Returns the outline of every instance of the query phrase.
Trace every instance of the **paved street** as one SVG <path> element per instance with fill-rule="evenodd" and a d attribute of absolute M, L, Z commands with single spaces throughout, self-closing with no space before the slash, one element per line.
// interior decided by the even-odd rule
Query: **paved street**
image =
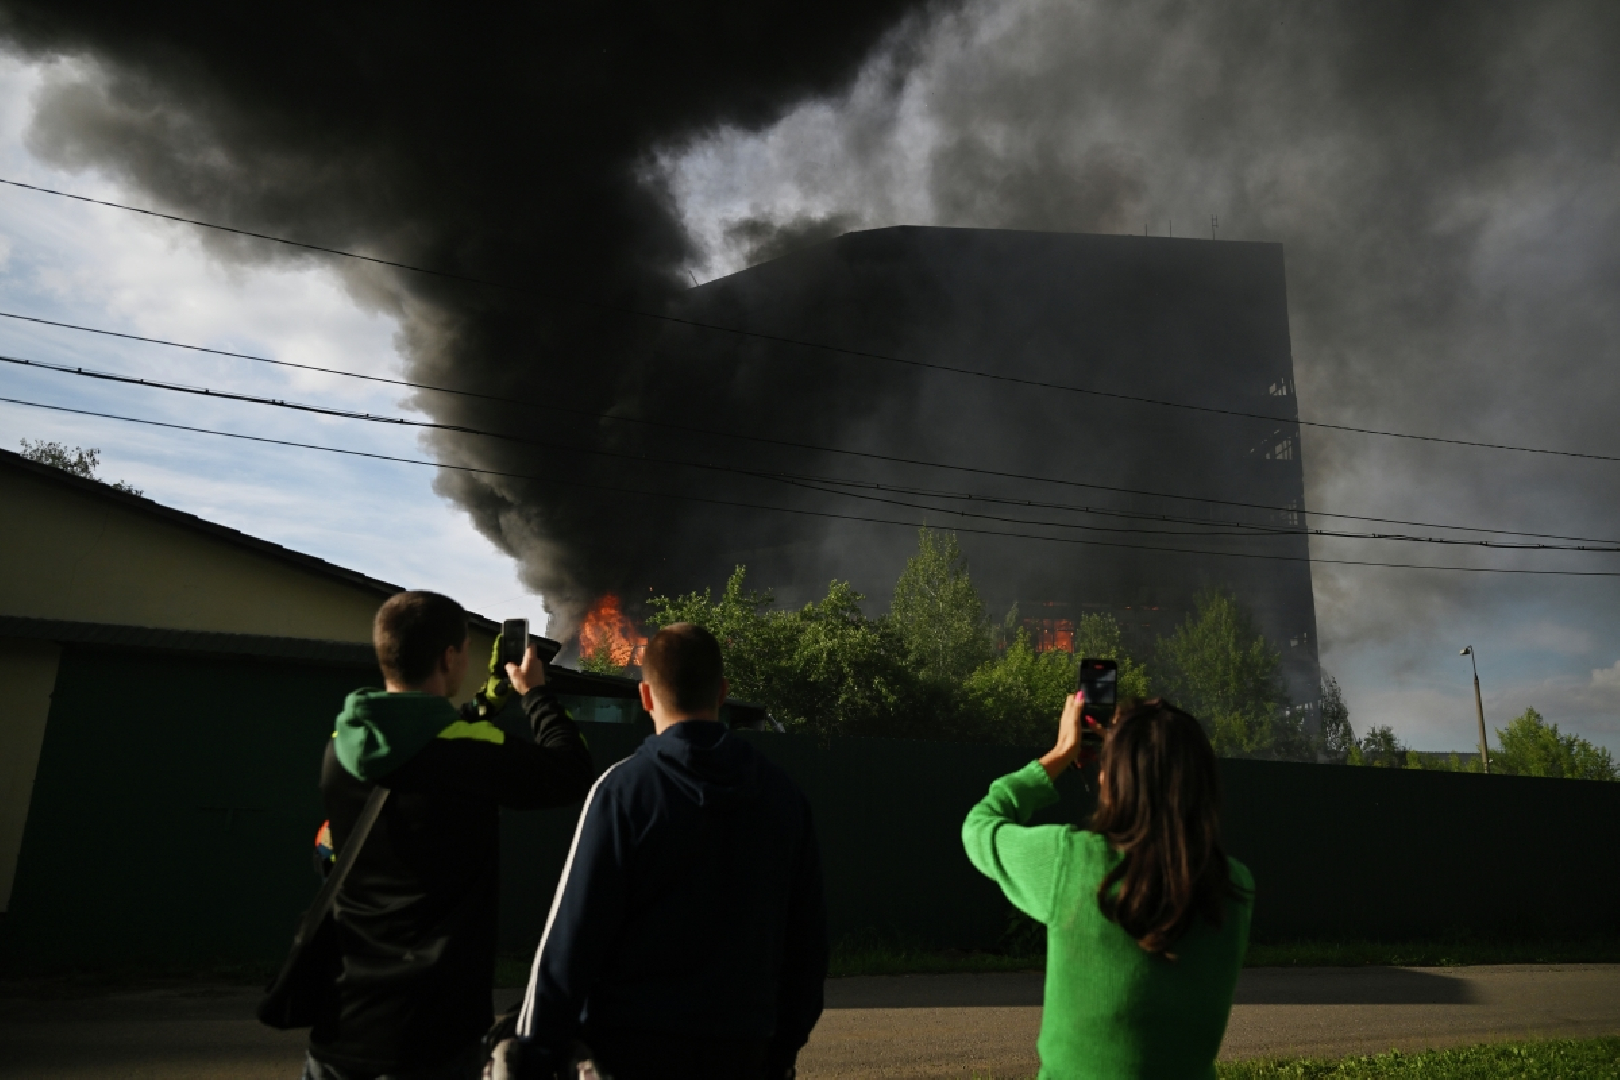
<path fill-rule="evenodd" d="M 1620 965 L 1525 965 L 1442 969 L 1390 968 L 1252 969 L 1244 973 L 1223 1054 L 1227 1058 L 1297 1054 L 1334 1055 L 1506 1039 L 1620 1034 Z M 250 1015 L 257 992 L 237 987 L 168 988 L 69 999 L 19 990 L 15 984 L 0 1002 L 0 1074 L 11 1080 L 73 1080 L 117 1077 L 132 1080 L 290 1080 L 298 1075 L 303 1035 L 275 1033 L 257 1025 Z M 828 1078 L 918 1078 L 992 1076 L 1004 1080 L 1033 1076 L 1037 1067 L 1033 1046 L 1040 1019 L 1041 979 L 1036 975 L 954 975 L 839 979 L 829 983 L 827 1013 L 800 1062 L 805 1080 Z"/>

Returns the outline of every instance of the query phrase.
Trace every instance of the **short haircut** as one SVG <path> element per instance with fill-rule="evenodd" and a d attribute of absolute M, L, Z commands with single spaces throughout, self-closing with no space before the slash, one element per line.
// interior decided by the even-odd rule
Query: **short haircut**
<path fill-rule="evenodd" d="M 718 702 L 723 674 L 723 662 L 719 642 L 710 632 L 696 623 L 674 623 L 658 631 L 647 645 L 642 660 L 643 677 L 669 706 L 680 712 L 703 712 L 714 708 Z"/>
<path fill-rule="evenodd" d="M 394 595 L 380 607 L 374 619 L 373 639 L 380 667 L 387 680 L 408 686 L 419 685 L 432 676 L 445 649 L 463 645 L 467 638 L 467 616 L 460 604 L 445 596 L 427 591 L 406 591 Z"/>

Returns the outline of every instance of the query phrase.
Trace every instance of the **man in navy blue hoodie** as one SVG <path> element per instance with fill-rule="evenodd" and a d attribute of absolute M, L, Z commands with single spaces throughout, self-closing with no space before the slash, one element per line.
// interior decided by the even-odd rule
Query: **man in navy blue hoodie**
<path fill-rule="evenodd" d="M 727 691 L 719 644 L 707 630 L 685 622 L 662 629 L 646 647 L 640 693 L 657 733 L 598 779 L 586 801 L 534 963 L 515 1039 L 498 1047 L 492 1075 L 544 1079 L 567 1074 L 576 1043 L 582 1041 L 603 1080 L 780 1080 L 794 1075 L 796 1057 L 822 1012 L 828 950 L 819 856 L 807 800 L 786 775 L 717 721 Z"/>

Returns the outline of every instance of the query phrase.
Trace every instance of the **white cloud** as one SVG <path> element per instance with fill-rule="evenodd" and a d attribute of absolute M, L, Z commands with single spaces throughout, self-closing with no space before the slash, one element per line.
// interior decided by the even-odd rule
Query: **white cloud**
<path fill-rule="evenodd" d="M 0 444 L 13 451 L 22 437 L 101 448 L 103 477 L 131 482 L 160 502 L 398 584 L 447 592 L 482 614 L 545 619 L 539 599 L 523 592 L 513 562 L 473 529 L 466 515 L 431 491 L 435 469 L 227 439 L 12 405 L 0 405 Z M 255 266 L 224 265 L 205 250 L 193 228 L 7 187 L 0 198 L 0 310 L 341 370 L 396 377 L 402 369 L 392 317 L 358 305 L 331 270 L 316 261 Z M 0 353 L 377 413 L 404 415 L 407 392 L 378 384 L 0 319 Z M 412 431 L 112 384 L 0 365 L 0 396 L 300 442 L 431 460 Z M 21 139 L 44 67 L 0 55 L 0 176 L 138 206 L 142 198 L 93 173 L 71 174 L 46 167 L 28 153 Z"/>

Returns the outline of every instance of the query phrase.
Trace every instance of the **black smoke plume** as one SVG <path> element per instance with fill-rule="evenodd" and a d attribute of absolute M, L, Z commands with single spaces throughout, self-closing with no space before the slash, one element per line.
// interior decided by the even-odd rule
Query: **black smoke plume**
<path fill-rule="evenodd" d="M 1536 3 L 1334 3 L 1051 0 L 984 0 L 953 9 L 899 37 L 840 96 L 800 108 L 763 132 L 719 132 L 662 159 L 691 231 L 703 241 L 699 277 L 736 269 L 772 223 L 833 216 L 857 228 L 898 223 L 1161 235 L 1282 242 L 1286 250 L 1292 339 L 1302 415 L 1331 422 L 1620 455 L 1620 108 L 1620 5 L 1583 0 Z M 1612 581 L 1315 566 L 1314 573 L 1328 664 L 1365 664 L 1349 684 L 1360 710 L 1382 701 L 1400 709 L 1364 723 L 1408 723 L 1407 702 L 1376 697 L 1397 682 L 1432 693 L 1425 709 L 1454 718 L 1428 745 L 1466 745 L 1472 698 L 1455 649 L 1484 636 L 1500 701 L 1494 723 L 1532 703 L 1620 739 L 1620 629 Z M 1620 537 L 1620 465 L 1389 441 L 1314 430 L 1304 434 L 1307 495 L 1315 508 L 1606 538 Z M 1311 541 L 1314 557 L 1613 571 L 1615 556 L 1487 555 L 1354 541 Z M 1541 676 L 1557 661 L 1598 673 L 1567 683 Z"/>
<path fill-rule="evenodd" d="M 706 531 L 702 513 L 683 503 L 626 496 L 621 490 L 702 487 L 702 478 L 636 460 L 670 445 L 667 431 L 591 418 L 612 412 L 647 419 L 748 418 L 757 397 L 782 388 L 736 383 L 730 371 L 694 377 L 656 351 L 657 326 L 624 310 L 659 311 L 691 282 L 681 269 L 693 252 L 653 166 L 653 152 L 722 125 L 763 126 L 799 100 L 844 86 L 874 44 L 919 4 L 892 0 L 658 3 L 557 4 L 215 7 L 181 4 L 4 3 L 0 34 L 31 58 L 60 60 L 40 98 L 28 139 L 35 154 L 60 166 L 103 169 L 169 212 L 501 283 L 501 289 L 350 264 L 342 267 L 352 293 L 398 317 L 411 379 L 563 404 L 574 413 L 478 405 L 424 392 L 413 403 L 436 419 L 551 441 L 556 451 L 453 436 L 434 440 L 439 460 L 559 479 L 547 484 L 445 471 L 437 482 L 493 541 L 518 559 L 525 584 L 544 595 L 563 633 L 600 592 L 643 589 L 662 560 Z M 207 241 L 233 261 L 306 258 L 253 241 L 213 236 Z M 628 455 L 613 459 L 561 448 L 584 446 Z M 726 452 L 700 441 L 687 456 Z"/>

